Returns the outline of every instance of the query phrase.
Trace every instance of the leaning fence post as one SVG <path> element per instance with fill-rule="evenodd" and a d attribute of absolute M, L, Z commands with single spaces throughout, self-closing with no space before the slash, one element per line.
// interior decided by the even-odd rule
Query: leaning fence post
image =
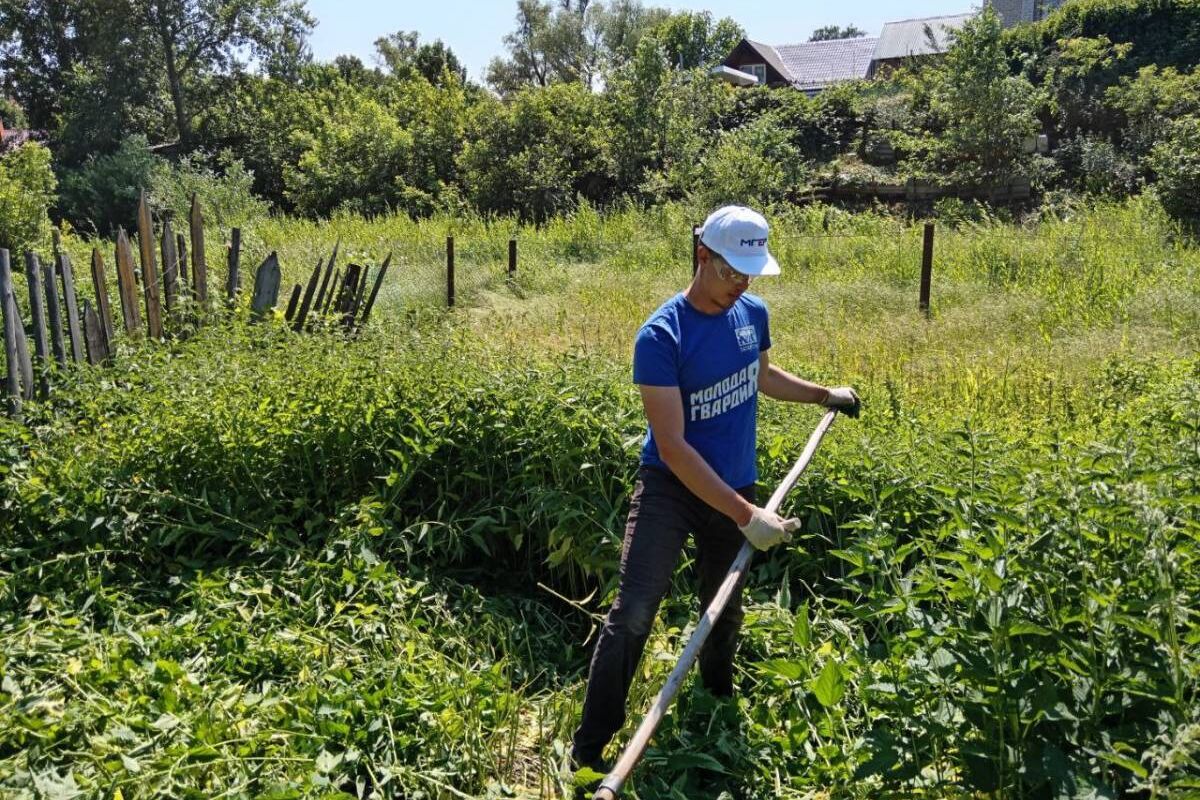
<path fill-rule="evenodd" d="M 924 226 L 923 250 L 920 285 L 919 309 L 928 318 L 930 314 L 930 303 L 931 281 L 934 246 L 934 222 L 926 222 Z"/>
<path fill-rule="evenodd" d="M 183 233 L 176 233 L 176 249 L 178 269 L 179 292 L 181 299 L 186 299 L 190 296 L 191 292 L 188 273 L 188 259 L 187 240 Z"/>
<path fill-rule="evenodd" d="M 123 228 L 118 228 L 118 234 L 116 246 L 116 252 L 118 291 L 121 302 L 124 323 L 127 334 L 131 335 L 142 327 L 141 317 L 137 299 L 136 278 L 134 272 L 132 250 L 126 233 Z"/>
<path fill-rule="evenodd" d="M 256 272 L 254 289 L 251 302 L 252 318 L 256 320 L 262 319 L 276 305 L 280 288 L 281 272 L 276 252 L 271 252 L 260 266 Z"/>
<path fill-rule="evenodd" d="M 164 338 L 158 276 L 158 268 L 154 252 L 153 226 L 146 193 L 143 189 L 139 202 L 137 224 L 146 310 L 147 328 L 149 336 L 156 339 Z"/>
<path fill-rule="evenodd" d="M 321 275 L 323 264 L 321 259 L 319 259 L 306 287 L 298 310 L 296 314 L 293 330 L 299 332 L 303 330 L 306 319 L 312 306 L 317 285 Z"/>
<path fill-rule="evenodd" d="M 106 272 L 102 256 L 98 248 L 94 248 L 92 258 L 92 276 L 98 311 L 100 321 L 103 326 L 106 342 L 111 343 L 114 337 L 113 330 L 113 321 L 107 287 Z"/>
<path fill-rule="evenodd" d="M 203 221 L 203 214 L 197 196 L 193 193 L 191 210 L 189 222 L 191 241 L 193 297 L 198 303 L 207 304 L 208 298 L 207 273 Z"/>
<path fill-rule="evenodd" d="M 18 360 L 17 327 L 21 322 L 16 318 L 16 307 L 11 273 L 10 256 L 8 249 L 0 249 L 0 303 L 3 321 L 4 346 L 6 361 L 5 387 L 10 415 L 16 417 L 21 413 L 22 405 Z"/>
<path fill-rule="evenodd" d="M 61 366 L 65 366 L 67 360 L 56 277 L 52 263 L 42 266 L 44 288 L 47 305 L 47 315 L 50 328 L 51 347 L 56 361 Z"/>
<path fill-rule="evenodd" d="M 61 274 L 63 285 L 63 294 L 67 319 L 68 332 L 70 336 L 73 361 L 80 362 L 84 360 L 83 345 L 83 340 L 72 267 L 69 256 L 64 252 L 58 252 L 58 267 Z"/>
<path fill-rule="evenodd" d="M 368 298 L 361 317 L 357 325 L 356 330 L 362 327 L 368 320 L 371 312 L 374 305 L 392 258 L 392 254 L 390 251 L 383 263 L 377 276 L 371 292 Z"/>
<path fill-rule="evenodd" d="M 231 233 L 231 242 L 228 255 L 228 277 L 226 291 L 228 302 L 233 303 L 240 288 L 240 277 L 239 270 L 240 266 L 241 232 L 240 228 L 234 227 Z"/>
<path fill-rule="evenodd" d="M 453 307 L 455 303 L 455 261 L 454 240 L 454 236 L 448 236 L 446 242 L 447 287 L 447 299 L 448 307 Z"/>
<path fill-rule="evenodd" d="M 87 347 L 87 355 L 88 363 L 95 366 L 101 366 L 109 363 L 110 353 L 109 343 L 106 338 L 103 324 L 95 311 L 85 299 L 83 313 L 83 321 Z"/>
<path fill-rule="evenodd" d="M 42 282 L 42 271 L 37 255 L 31 251 L 26 251 L 25 256 L 26 271 L 35 349 L 38 362 L 38 391 L 40 396 L 45 397 L 49 391 L 48 375 L 50 363 L 49 343 L 48 343 Z"/>
<path fill-rule="evenodd" d="M 178 251 L 174 234 L 169 220 L 163 220 L 160 251 L 162 260 L 164 299 L 167 311 L 169 314 L 175 310 L 178 304 L 178 278 L 179 274 Z"/>
<path fill-rule="evenodd" d="M 508 245 L 508 275 L 511 276 L 515 275 L 517 268 L 517 240 L 514 238 L 510 238 Z"/>

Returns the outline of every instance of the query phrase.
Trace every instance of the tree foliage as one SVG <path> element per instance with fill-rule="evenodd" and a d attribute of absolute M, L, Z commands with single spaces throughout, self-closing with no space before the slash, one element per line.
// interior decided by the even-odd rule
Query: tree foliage
<path fill-rule="evenodd" d="M 823 26 L 814 30 L 809 39 L 810 42 L 837 40 L 864 37 L 868 33 L 855 25 L 851 24 L 844 27 L 836 25 L 829 25 Z"/>
<path fill-rule="evenodd" d="M 30 142 L 0 156 L 0 246 L 16 253 L 41 243 L 48 226 L 47 212 L 56 200 L 57 181 L 50 165 L 51 157 L 50 151 L 40 143 Z"/>

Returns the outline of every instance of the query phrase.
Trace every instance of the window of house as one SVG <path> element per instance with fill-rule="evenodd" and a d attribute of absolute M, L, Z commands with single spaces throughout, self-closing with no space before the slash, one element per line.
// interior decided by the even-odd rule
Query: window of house
<path fill-rule="evenodd" d="M 766 71 L 765 64 L 750 64 L 742 65 L 739 70 L 754 75 L 758 81 L 758 85 L 766 85 Z"/>

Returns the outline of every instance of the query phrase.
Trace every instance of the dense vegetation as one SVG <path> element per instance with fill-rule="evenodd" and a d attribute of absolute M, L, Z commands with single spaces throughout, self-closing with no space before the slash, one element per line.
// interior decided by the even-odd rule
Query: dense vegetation
<path fill-rule="evenodd" d="M 502 280 L 503 247 L 517 222 L 460 221 L 471 307 L 449 315 L 429 311 L 421 293 L 437 287 L 436 245 L 447 220 L 340 218 L 327 226 L 281 219 L 254 228 L 250 248 L 290 247 L 295 271 L 339 237 L 359 242 L 368 261 L 398 242 L 407 256 L 378 327 L 356 342 L 234 322 L 165 348 L 124 344 L 115 369 L 81 371 L 49 404 L 30 406 L 25 425 L 3 422 L 0 497 L 0 784 L 7 796 L 240 797 L 351 796 L 556 796 L 566 791 L 565 750 L 583 687 L 590 629 L 611 595 L 623 513 L 642 421 L 627 369 L 629 331 L 686 276 L 688 209 L 668 206 L 654 212 L 580 213 L 520 232 L 524 265 L 515 284 Z M 638 774 L 637 796 L 787 798 L 827 789 L 837 796 L 1186 796 L 1200 782 L 1200 632 L 1195 615 L 1200 504 L 1200 257 L 1152 200 L 1094 206 L 1023 228 L 987 220 L 941 231 L 933 321 L 914 310 L 920 232 L 887 216 L 816 207 L 777 217 L 774 243 L 788 271 L 760 288 L 773 309 L 774 359 L 812 378 L 855 382 L 868 400 L 863 420 L 838 422 L 792 502 L 806 533 L 756 565 L 736 703 L 722 705 L 691 684 Z M 633 703 L 641 708 L 667 671 L 694 612 L 686 567 L 653 635 Z M 764 484 L 779 479 L 816 416 L 767 403 L 759 442 Z"/>
<path fill-rule="evenodd" d="M 226 199 L 309 216 L 324 216 L 340 208 L 367 214 L 404 212 L 416 217 L 470 210 L 544 220 L 586 201 L 597 207 L 685 200 L 706 208 L 727 199 L 769 204 L 802 198 L 812 185 L 927 179 L 965 192 L 1022 178 L 1034 184 L 1036 202 L 1056 202 L 1065 194 L 1123 197 L 1154 187 L 1177 218 L 1194 221 L 1200 180 L 1194 160 L 1200 78 L 1200 10 L 1189 0 L 1073 0 L 1041 23 L 1002 31 L 995 16 L 985 13 L 965 29 L 945 59 L 919 62 L 871 81 L 845 84 L 810 98 L 796 91 L 735 90 L 705 73 L 744 34 L 734 21 L 696 12 L 672 13 L 637 2 L 517 3 L 517 28 L 503 40 L 508 52 L 487 70 L 491 91 L 471 83 L 450 48 L 406 31 L 379 38 L 377 67 L 347 56 L 330 63 L 314 63 L 304 44 L 312 23 L 299 2 L 226 0 L 180 3 L 122 0 L 108 4 L 8 1 L 0 6 L 0 72 L 12 101 L 0 106 L 0 119 L 46 131 L 56 179 L 4 171 L 3 186 L 33 179 L 56 219 L 103 232 L 130 221 L 136 187 L 153 186 L 162 209 L 174 184 L 231 182 Z M 19 248 L 32 222 L 0 225 L 0 243 Z M 1027 153 L 1029 136 L 1049 134 L 1050 155 Z"/>
<path fill-rule="evenodd" d="M 1200 6 L 1191 0 L 1073 0 L 1040 24 L 1003 31 L 989 13 L 967 26 L 946 58 L 821 93 L 732 89 L 705 74 L 743 34 L 734 21 L 639 4 L 523 1 L 485 88 L 470 83 L 451 48 L 404 30 L 379 39 L 377 68 L 351 58 L 315 64 L 304 43 L 313 22 L 296 0 L 0 0 L 0 120 L 48 135 L 0 157 L 0 246 L 46 252 L 52 223 L 78 266 L 115 225 L 129 226 L 139 189 L 149 187 L 157 215 L 181 217 L 196 194 L 208 211 L 213 284 L 227 228 L 244 226 L 245 264 L 278 250 L 288 287 L 340 241 L 344 260 L 374 264 L 396 254 L 373 324 L 356 339 L 323 328 L 306 336 L 223 309 L 201 329 L 176 319 L 168 343 L 120 341 L 114 367 L 59 370 L 53 396 L 0 423 L 0 795 L 17 798 L 562 797 L 571 791 L 565 767 L 596 623 L 612 598 L 622 522 L 644 423 L 628 371 L 630 336 L 648 312 L 686 280 L 692 222 L 725 200 L 763 204 L 784 276 L 756 284 L 772 309 L 773 360 L 815 381 L 854 383 L 867 401 L 861 421 L 839 420 L 790 503 L 805 532 L 755 563 L 735 702 L 719 702 L 689 682 L 633 785 L 640 798 L 1187 797 L 1200 793 L 1200 254 L 1195 245 L 1200 177 Z M 901 210 L 798 203 L 813 185 L 911 179 L 971 190 L 1027 177 L 1036 194 L 1023 208 L 993 208 L 958 197 Z M 671 666 L 696 610 L 686 562 L 654 630 L 630 705 L 642 709 Z M 764 401 L 758 448 L 763 485 L 774 484 L 808 435 L 816 414 Z M 939 219 L 932 319 L 915 310 L 922 218 Z M 459 309 L 442 312 L 446 233 L 457 235 Z M 517 277 L 502 271 L 511 235 L 521 240 Z M 1050 154 L 1027 153 L 1027 136 L 1048 133 Z M 854 35 L 834 25 L 813 37 Z"/>

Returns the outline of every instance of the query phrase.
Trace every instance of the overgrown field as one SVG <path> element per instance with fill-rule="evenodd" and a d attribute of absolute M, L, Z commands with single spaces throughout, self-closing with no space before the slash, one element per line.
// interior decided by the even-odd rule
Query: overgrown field
<path fill-rule="evenodd" d="M 273 218 L 247 231 L 253 259 L 278 248 L 290 280 L 299 280 L 340 237 L 350 258 L 377 263 L 390 248 L 400 257 L 375 325 L 356 341 L 234 321 L 164 347 L 124 345 L 115 368 L 72 375 L 51 403 L 30 407 L 25 425 L 0 420 L 0 793 L 7 797 L 569 797 L 566 748 L 578 711 L 594 627 L 612 595 L 622 522 L 644 421 L 629 376 L 629 341 L 644 316 L 688 279 L 691 212 L 673 208 L 578 215 L 519 232 L 523 265 L 513 282 L 502 277 L 512 223 L 456 220 L 464 307 L 438 310 L 445 221 L 336 219 L 323 226 Z M 1020 226 L 987 220 L 938 229 L 933 319 L 915 312 L 921 230 L 878 214 L 815 208 L 776 217 L 772 243 L 786 275 L 755 285 L 772 309 L 773 360 L 811 379 L 857 385 L 866 400 L 861 421 L 839 420 L 790 502 L 806 532 L 755 563 L 736 702 L 720 703 L 689 683 L 633 783 L 638 798 L 1189 797 L 1200 791 L 1200 255 L 1147 199 Z M 632 700 L 631 725 L 669 670 L 696 611 L 686 562 L 652 636 Z M 763 486 L 774 486 L 817 421 L 816 411 L 764 402 L 759 435 Z"/>

